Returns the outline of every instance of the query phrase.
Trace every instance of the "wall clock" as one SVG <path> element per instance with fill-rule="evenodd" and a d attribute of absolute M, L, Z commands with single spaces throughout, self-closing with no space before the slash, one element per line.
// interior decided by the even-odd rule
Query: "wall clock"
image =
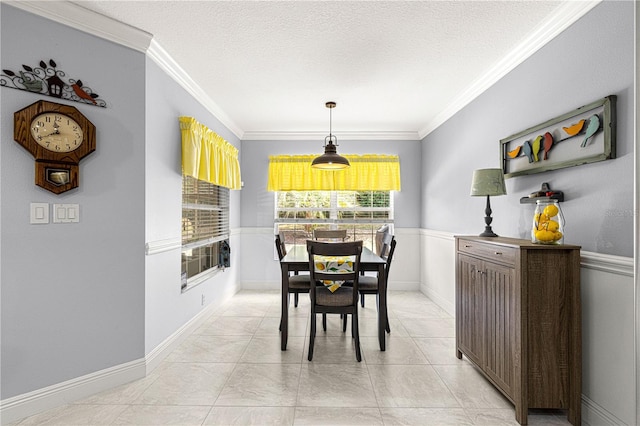
<path fill-rule="evenodd" d="M 35 184 L 54 193 L 59 194 L 79 186 L 79 161 L 96 150 L 96 130 L 94 125 L 81 113 L 74 107 L 57 103 L 40 100 L 14 113 L 14 139 L 35 157 Z"/>

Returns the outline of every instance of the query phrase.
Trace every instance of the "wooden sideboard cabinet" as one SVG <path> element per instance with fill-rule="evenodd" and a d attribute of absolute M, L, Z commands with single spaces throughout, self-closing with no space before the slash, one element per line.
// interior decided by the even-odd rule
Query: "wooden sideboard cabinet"
<path fill-rule="evenodd" d="M 552 408 L 568 410 L 568 420 L 575 425 L 581 424 L 581 314 L 580 291 L 580 247 L 571 245 L 544 245 L 534 244 L 527 240 L 497 237 L 456 236 L 456 341 L 457 357 L 461 359 L 463 354 L 483 372 L 487 379 L 503 393 L 515 406 L 515 418 L 521 424 L 527 424 L 528 408 Z"/>

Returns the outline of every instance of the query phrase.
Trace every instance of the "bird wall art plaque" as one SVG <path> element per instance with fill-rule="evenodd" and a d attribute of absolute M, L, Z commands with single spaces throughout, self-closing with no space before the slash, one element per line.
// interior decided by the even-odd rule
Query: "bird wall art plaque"
<path fill-rule="evenodd" d="M 508 137 L 500 141 L 500 151 L 503 173 L 506 178 L 537 173 L 616 158 L 616 95 L 611 95 Z"/>
<path fill-rule="evenodd" d="M 81 79 L 69 78 L 66 72 L 58 68 L 57 64 L 53 59 L 49 59 L 47 63 L 42 59 L 37 66 L 31 66 L 23 64 L 21 69 L 15 71 L 8 69 L 2 69 L 0 76 L 0 86 L 15 89 L 28 91 L 34 93 L 87 104 L 102 107 L 106 107 L 106 102 L 91 88 L 83 84 Z"/>

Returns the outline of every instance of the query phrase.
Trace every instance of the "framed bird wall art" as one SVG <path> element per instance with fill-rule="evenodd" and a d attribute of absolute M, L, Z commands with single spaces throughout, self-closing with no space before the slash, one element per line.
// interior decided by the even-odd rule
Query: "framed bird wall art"
<path fill-rule="evenodd" d="M 500 153 L 503 172 L 506 178 L 537 173 L 616 158 L 616 95 L 611 95 L 545 122 L 500 140 Z"/>

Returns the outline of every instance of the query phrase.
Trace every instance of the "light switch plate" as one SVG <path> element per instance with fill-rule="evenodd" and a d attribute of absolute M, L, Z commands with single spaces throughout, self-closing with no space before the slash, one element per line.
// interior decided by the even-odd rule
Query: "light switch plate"
<path fill-rule="evenodd" d="M 79 204 L 53 204 L 53 223 L 75 223 L 79 222 Z"/>
<path fill-rule="evenodd" d="M 30 203 L 30 224 L 49 224 L 49 203 Z"/>

